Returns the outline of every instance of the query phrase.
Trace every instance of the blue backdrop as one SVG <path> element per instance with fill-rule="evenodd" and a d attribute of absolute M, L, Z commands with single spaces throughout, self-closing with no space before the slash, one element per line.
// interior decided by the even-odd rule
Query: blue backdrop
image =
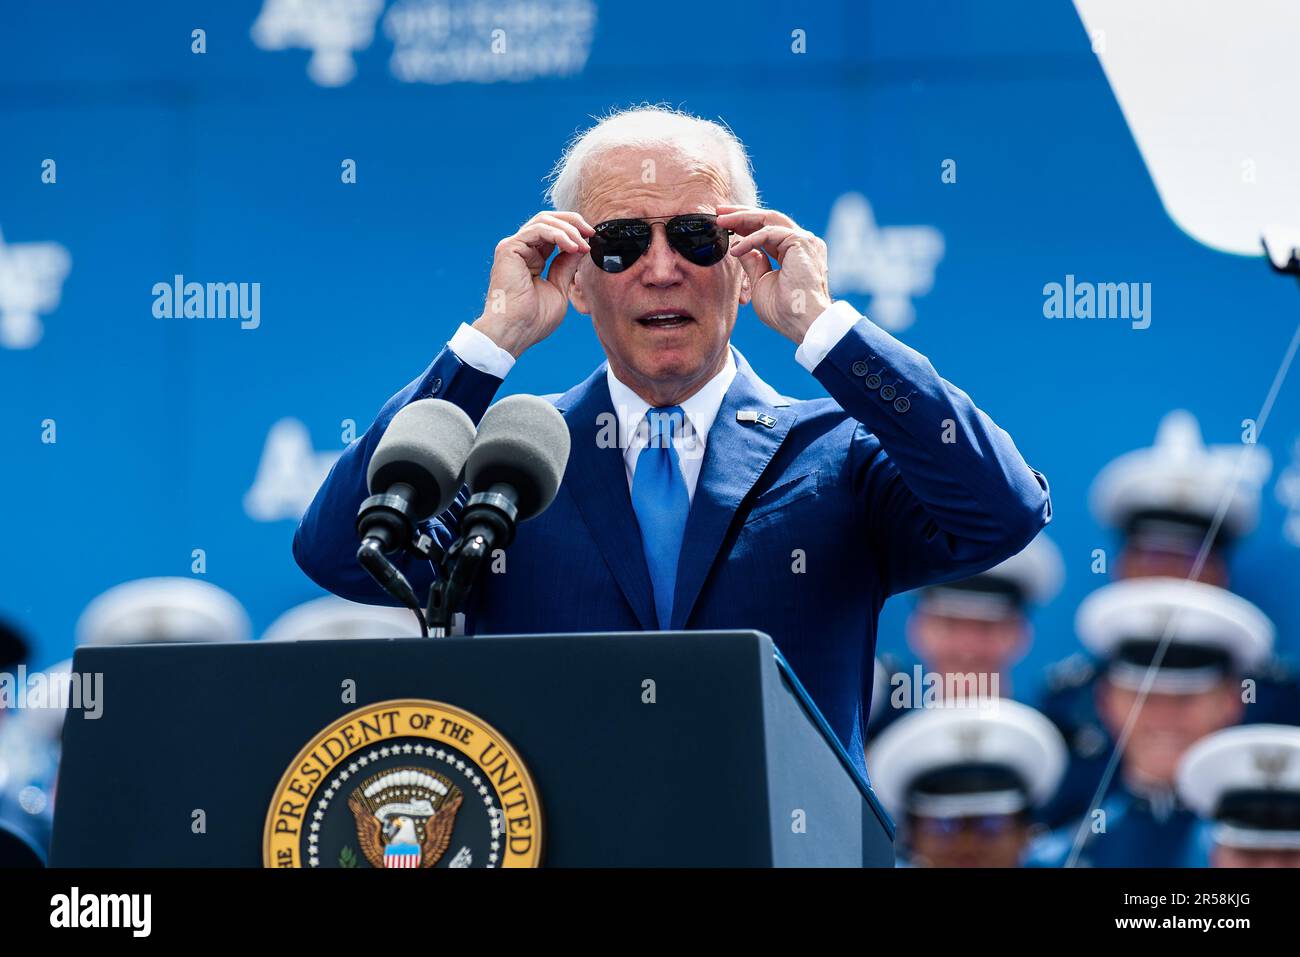
<path fill-rule="evenodd" d="M 328 40 L 293 41 L 294 5 L 265 2 L 118 4 L 7 3 L 0 18 L 0 262 L 16 262 L 28 243 L 57 243 L 72 264 L 34 346 L 0 349 L 0 492 L 6 532 L 0 559 L 0 611 L 30 628 L 43 665 L 69 654 L 78 613 L 101 590 L 137 576 L 192 574 L 194 549 L 203 549 L 207 578 L 243 600 L 258 633 L 283 610 L 318 594 L 290 557 L 294 500 L 391 393 L 418 374 L 458 325 L 480 311 L 494 243 L 542 206 L 543 179 L 566 139 L 591 114 L 642 101 L 662 101 L 729 122 L 751 149 L 763 200 L 824 235 L 838 198 L 865 195 L 880 227 L 927 226 L 943 237 L 943 257 L 903 285 L 915 319 L 898 332 L 1012 433 L 1024 455 L 1052 481 L 1056 517 L 1050 532 L 1066 555 L 1066 591 L 1039 616 L 1039 640 L 1017 678 L 1074 648 L 1070 619 L 1079 599 L 1102 582 L 1090 572 L 1091 550 L 1114 544 L 1086 510 L 1088 482 L 1117 453 L 1151 444 L 1159 418 L 1175 406 L 1193 410 L 1210 442 L 1239 442 L 1242 419 L 1256 417 L 1300 314 L 1296 284 L 1269 276 L 1262 261 L 1213 253 L 1180 232 L 1165 214 L 1077 16 L 1069 2 L 609 3 L 574 2 L 487 4 L 441 0 L 360 0 L 355 34 L 330 56 Z M 1284 645 L 1297 646 L 1299 548 L 1286 539 L 1279 477 L 1294 475 L 1300 424 L 1300 374 L 1285 384 L 1261 441 L 1274 455 L 1259 528 L 1235 557 L 1235 587 L 1278 621 Z M 1152 325 L 1043 318 L 1043 286 L 1069 275 L 1098 282 L 1150 282 Z M 261 283 L 260 323 L 154 318 L 152 287 L 179 274 L 189 281 Z M 572 313 L 559 332 L 519 363 L 502 392 L 557 392 L 583 377 L 602 358 L 587 319 Z M 777 389 L 806 398 L 821 389 L 793 360 L 793 348 L 743 309 L 734 342 Z M 894 602 L 882 625 L 882 647 L 899 647 L 906 599 Z M 22 290 L 0 268 L 0 304 L 17 311 Z M 840 275 L 842 294 L 865 310 L 871 294 Z M 356 161 L 356 183 L 342 183 L 342 163 Z M 943 161 L 955 160 L 956 183 L 943 182 Z M 481 55 L 494 41 L 506 44 L 497 61 Z M 310 75 L 311 45 L 325 50 Z"/>

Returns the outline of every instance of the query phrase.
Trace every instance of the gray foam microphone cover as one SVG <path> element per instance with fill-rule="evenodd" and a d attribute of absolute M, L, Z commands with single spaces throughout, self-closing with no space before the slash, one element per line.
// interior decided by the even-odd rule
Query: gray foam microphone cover
<path fill-rule="evenodd" d="M 514 395 L 501 400 L 488 409 L 479 424 L 478 435 L 465 466 L 465 478 L 474 492 L 484 491 L 495 482 L 507 482 L 519 490 L 518 520 L 523 521 L 543 512 L 553 500 L 564 475 L 570 450 L 570 433 L 563 416 L 549 401 L 532 395 Z"/>
<path fill-rule="evenodd" d="M 367 472 L 367 484 L 372 494 L 384 491 L 395 482 L 405 482 L 416 488 L 415 507 L 419 518 L 423 519 L 445 510 L 452 502 L 460 486 L 460 475 L 475 440 L 475 427 L 469 416 L 457 406 L 444 400 L 430 398 L 415 401 L 405 406 L 394 415 L 372 455 Z"/>

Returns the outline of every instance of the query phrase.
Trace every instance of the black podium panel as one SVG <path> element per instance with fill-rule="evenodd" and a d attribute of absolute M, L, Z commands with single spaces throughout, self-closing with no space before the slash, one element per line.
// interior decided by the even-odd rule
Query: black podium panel
<path fill-rule="evenodd" d="M 530 771 L 541 806 L 544 866 L 893 865 L 892 824 L 777 658 L 770 637 L 753 632 L 691 632 L 109 647 L 78 650 L 74 670 L 103 673 L 103 716 L 93 721 L 71 711 L 65 728 L 51 861 L 54 866 L 262 866 L 262 831 L 277 784 L 301 748 L 332 722 L 366 704 L 397 699 L 432 699 L 469 711 L 501 732 Z M 201 811 L 207 831 L 194 834 L 195 811 Z"/>

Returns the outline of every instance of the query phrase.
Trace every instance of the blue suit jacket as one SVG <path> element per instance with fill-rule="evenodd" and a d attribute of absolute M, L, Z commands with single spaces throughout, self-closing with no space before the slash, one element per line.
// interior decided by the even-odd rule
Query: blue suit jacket
<path fill-rule="evenodd" d="M 928 360 L 863 318 L 840 340 L 813 373 L 832 397 L 805 401 L 782 398 L 736 353 L 738 370 L 710 432 L 679 562 L 671 629 L 754 628 L 772 636 L 860 770 L 878 615 L 886 596 L 923 585 L 979 572 L 1021 549 L 1051 517 L 1047 482 L 1024 462 L 1010 439 L 959 390 L 939 377 Z M 595 438 L 613 410 L 603 366 L 553 402 L 569 423 L 573 447 L 557 498 L 544 514 L 520 525 L 503 573 L 485 573 L 465 614 L 468 634 L 658 630 L 652 594 L 620 448 Z M 457 404 L 478 422 L 502 382 L 443 350 L 425 373 L 387 402 L 368 431 L 345 450 L 302 519 L 293 543 L 296 561 L 315 582 L 349 600 L 393 604 L 356 563 L 355 515 L 366 493 L 368 460 L 393 415 L 410 401 L 434 396 Z M 420 596 L 434 579 L 429 562 L 404 556 L 399 564 Z M 464 489 L 455 505 L 428 526 L 443 546 L 454 540 Z M 742 409 L 767 413 L 774 425 L 736 420 Z"/>

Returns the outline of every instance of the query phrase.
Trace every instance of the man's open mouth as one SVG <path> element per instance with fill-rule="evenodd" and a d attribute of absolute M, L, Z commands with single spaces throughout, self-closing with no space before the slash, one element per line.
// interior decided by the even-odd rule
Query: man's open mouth
<path fill-rule="evenodd" d="M 635 320 L 644 327 L 666 329 L 677 328 L 695 321 L 693 316 L 683 311 L 669 310 L 661 310 L 644 314 Z"/>

